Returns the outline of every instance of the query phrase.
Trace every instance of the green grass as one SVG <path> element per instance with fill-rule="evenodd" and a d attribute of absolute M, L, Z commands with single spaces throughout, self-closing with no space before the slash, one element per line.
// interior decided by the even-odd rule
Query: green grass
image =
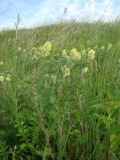
<path fill-rule="evenodd" d="M 33 29 L 9 30 L 0 32 L 0 62 L 4 62 L 0 66 L 0 77 L 4 77 L 5 81 L 0 80 L 0 160 L 84 160 L 120 160 L 120 22 L 109 23 L 99 22 L 87 23 L 86 22 L 78 24 L 74 23 L 46 26 Z M 76 48 L 81 55 L 81 60 L 67 60 L 62 53 L 65 48 L 69 56 L 72 48 Z M 37 47 L 41 47 L 49 40 L 52 44 L 52 49 L 49 55 L 45 57 L 43 52 Z M 90 49 L 95 50 L 95 58 L 92 60 L 88 60 L 88 54 Z M 70 75 L 66 76 L 63 70 L 60 70 L 66 66 L 70 71 Z M 37 54 L 37 59 L 33 59 L 33 54 Z M 5 77 L 9 77 L 12 81 L 7 81 Z M 87 72 L 84 72 L 85 67 L 89 68 Z M 36 52 L 32 54 L 33 48 L 37 50 Z M 87 54 L 82 54 L 84 49 Z"/>

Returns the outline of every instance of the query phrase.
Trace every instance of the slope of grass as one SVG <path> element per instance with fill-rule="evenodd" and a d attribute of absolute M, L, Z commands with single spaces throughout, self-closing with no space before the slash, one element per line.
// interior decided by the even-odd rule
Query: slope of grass
<path fill-rule="evenodd" d="M 67 24 L 46 26 L 28 30 L 24 29 L 17 31 L 6 31 L 0 32 L 0 160 L 38 160 L 42 159 L 63 160 L 116 160 L 120 160 L 120 22 L 108 23 L 97 22 L 95 23 L 83 23 L 77 24 L 73 23 Z M 43 49 L 47 41 L 52 44 L 52 48 L 48 52 Z M 74 48 L 78 49 L 76 54 L 80 55 L 76 58 L 74 52 L 72 57 L 72 49 Z M 95 52 L 95 57 L 91 58 L 89 55 L 90 51 Z"/>

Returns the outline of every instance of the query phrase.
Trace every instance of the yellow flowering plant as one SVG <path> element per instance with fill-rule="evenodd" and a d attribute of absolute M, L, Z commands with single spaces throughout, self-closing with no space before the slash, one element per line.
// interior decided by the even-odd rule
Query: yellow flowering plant
<path fill-rule="evenodd" d="M 76 50 L 78 49 L 74 48 L 70 51 L 70 59 L 75 60 L 80 60 L 81 58 L 81 54 Z"/>
<path fill-rule="evenodd" d="M 4 82 L 4 76 L 0 76 L 0 82 Z"/>
<path fill-rule="evenodd" d="M 88 52 L 88 59 L 90 60 L 94 60 L 96 52 L 95 54 L 95 51 L 92 49 L 91 48 Z"/>
<path fill-rule="evenodd" d="M 65 59 L 69 60 L 69 56 L 65 48 L 64 50 L 63 48 L 62 55 Z"/>
<path fill-rule="evenodd" d="M 63 72 L 63 77 L 71 76 L 70 75 L 70 69 L 65 65 L 63 66 L 61 66 L 62 74 Z"/>
<path fill-rule="evenodd" d="M 52 48 L 52 46 L 51 42 L 47 42 L 42 46 L 41 50 L 42 48 L 42 50 L 45 54 L 45 56 L 49 55 Z"/>
<path fill-rule="evenodd" d="M 11 75 L 7 75 L 5 79 L 6 81 L 10 82 L 11 80 Z"/>

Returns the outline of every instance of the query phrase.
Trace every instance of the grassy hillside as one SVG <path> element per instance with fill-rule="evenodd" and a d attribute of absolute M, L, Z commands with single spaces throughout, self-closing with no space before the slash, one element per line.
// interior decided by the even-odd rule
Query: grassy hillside
<path fill-rule="evenodd" d="M 112 23 L 105 23 L 101 22 L 91 23 L 82 23 L 78 24 L 74 23 L 57 25 L 46 26 L 33 29 L 11 30 L 0 32 L 0 160 L 120 160 L 120 22 L 116 22 Z"/>

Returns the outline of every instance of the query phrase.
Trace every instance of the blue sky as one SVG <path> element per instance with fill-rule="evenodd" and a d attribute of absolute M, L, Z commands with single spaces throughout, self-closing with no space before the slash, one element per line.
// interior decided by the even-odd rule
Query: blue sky
<path fill-rule="evenodd" d="M 73 19 L 79 22 L 79 21 L 87 19 L 91 20 L 95 20 L 100 18 L 100 17 L 107 21 L 109 20 L 113 20 L 116 16 L 120 16 L 120 0 L 0 0 L 0 29 L 9 28 L 13 28 L 15 23 L 17 14 L 19 13 L 22 19 L 21 22 L 20 26 L 23 27 L 32 27 L 40 25 L 42 25 L 50 23 L 54 23 L 59 22 L 61 18 L 63 15 L 65 7 L 67 7 L 67 13 L 63 16 L 67 20 L 73 20 Z"/>

